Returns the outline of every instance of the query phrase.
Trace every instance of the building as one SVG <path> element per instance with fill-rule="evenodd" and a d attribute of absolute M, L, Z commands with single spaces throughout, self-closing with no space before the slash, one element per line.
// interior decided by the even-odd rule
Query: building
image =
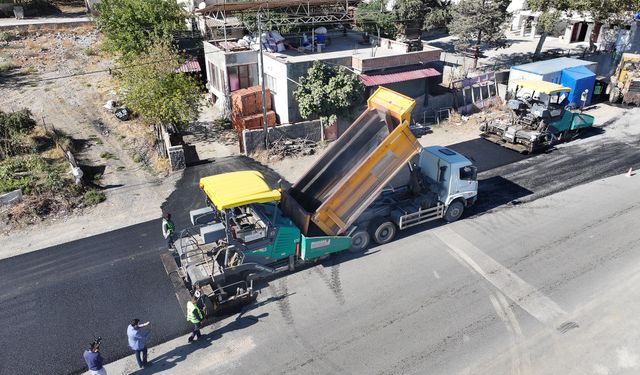
<path fill-rule="evenodd" d="M 590 14 L 583 14 L 576 12 L 564 12 L 562 19 L 557 25 L 552 35 L 559 37 L 560 40 L 567 44 L 593 41 L 596 46 L 601 50 L 610 50 L 615 47 L 619 52 L 631 50 L 634 38 L 636 38 L 638 25 L 638 21 L 631 21 L 622 27 L 611 28 L 598 22 L 594 21 Z M 511 31 L 515 32 L 524 37 L 527 36 L 533 39 L 542 32 L 537 24 L 541 13 L 533 11 L 528 8 L 527 0 L 513 0 L 507 9 L 513 16 L 511 26 Z"/>
<path fill-rule="evenodd" d="M 345 67 L 358 74 L 370 93 L 381 84 L 411 97 L 424 99 L 431 85 L 441 82 L 441 73 L 434 68 L 440 60 L 441 50 L 424 44 L 422 51 L 408 52 L 409 46 L 404 43 L 386 39 L 365 41 L 362 33 L 352 32 L 337 32 L 328 34 L 326 43 L 312 50 L 296 47 L 302 39 L 301 35 L 286 36 L 286 44 L 290 47 L 280 52 L 263 52 L 265 86 L 271 90 L 274 109 L 278 116 L 279 123 L 289 123 L 301 120 L 293 94 L 298 84 L 300 77 L 304 76 L 315 60 L 329 64 Z M 214 102 L 228 114 L 230 110 L 230 94 L 236 90 L 260 84 L 258 69 L 258 52 L 249 47 L 243 47 L 236 41 L 210 41 L 204 43 L 207 79 L 207 87 Z"/>

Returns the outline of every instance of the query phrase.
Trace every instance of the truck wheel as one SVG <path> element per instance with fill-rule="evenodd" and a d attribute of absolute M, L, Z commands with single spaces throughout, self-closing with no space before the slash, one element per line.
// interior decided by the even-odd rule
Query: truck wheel
<path fill-rule="evenodd" d="M 391 242 L 395 237 L 397 231 L 396 227 L 394 223 L 390 221 L 385 221 L 380 223 L 377 227 L 374 228 L 373 234 L 373 238 L 376 243 L 382 245 Z"/>
<path fill-rule="evenodd" d="M 464 210 L 464 206 L 462 202 L 460 200 L 456 200 L 451 203 L 447 209 L 446 214 L 445 212 L 444 219 L 448 222 L 453 222 L 459 219 L 462 215 Z"/>
<path fill-rule="evenodd" d="M 349 251 L 352 252 L 359 252 L 364 250 L 368 247 L 370 240 L 370 236 L 366 230 L 359 230 L 351 236 L 352 240 L 352 245 Z"/>

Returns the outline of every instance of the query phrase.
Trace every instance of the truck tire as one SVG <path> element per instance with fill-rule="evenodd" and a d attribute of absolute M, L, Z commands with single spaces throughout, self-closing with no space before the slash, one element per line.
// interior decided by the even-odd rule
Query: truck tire
<path fill-rule="evenodd" d="M 365 230 L 358 230 L 351 236 L 352 240 L 352 245 L 348 252 L 360 252 L 365 250 L 368 246 L 370 242 L 370 238 L 369 233 Z"/>
<path fill-rule="evenodd" d="M 444 220 L 448 222 L 453 222 L 459 219 L 462 215 L 464 211 L 464 204 L 459 200 L 454 200 L 448 207 L 444 216 Z"/>
<path fill-rule="evenodd" d="M 372 236 L 374 241 L 378 244 L 382 245 L 390 242 L 394 239 L 397 232 L 397 229 L 394 223 L 390 221 L 383 221 L 375 224 L 378 224 L 372 228 Z"/>
<path fill-rule="evenodd" d="M 216 311 L 216 303 L 214 303 L 210 297 L 205 295 L 205 296 L 201 297 L 204 305 L 205 315 L 208 317 L 213 316 L 213 315 Z"/>

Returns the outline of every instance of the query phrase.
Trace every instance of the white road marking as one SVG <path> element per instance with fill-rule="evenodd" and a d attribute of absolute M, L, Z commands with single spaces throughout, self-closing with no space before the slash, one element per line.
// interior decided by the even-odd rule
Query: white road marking
<path fill-rule="evenodd" d="M 457 259 L 461 260 L 498 289 L 501 292 L 539 321 L 555 329 L 554 321 L 566 315 L 565 311 L 557 304 L 512 272 L 448 227 L 444 227 L 434 232 L 437 237 L 447 246 Z"/>

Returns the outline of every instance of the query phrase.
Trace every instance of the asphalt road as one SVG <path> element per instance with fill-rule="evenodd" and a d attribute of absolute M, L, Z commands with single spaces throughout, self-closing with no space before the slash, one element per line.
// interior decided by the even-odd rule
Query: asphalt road
<path fill-rule="evenodd" d="M 151 345 L 183 334 L 188 328 L 158 256 L 165 246 L 157 220 L 0 261 L 0 374 L 65 374 L 83 370 L 82 351 L 96 334 L 104 337 L 103 352 L 108 362 L 127 355 L 125 328 L 132 317 L 152 320 L 154 333 Z M 295 284 L 285 278 L 271 282 L 264 296 L 295 296 L 296 304 L 310 303 L 298 313 L 288 309 L 289 297 L 269 300 L 276 303 L 286 326 L 294 327 L 290 342 L 268 341 L 269 347 L 302 347 L 309 356 L 308 363 L 316 372 L 337 371 L 345 367 L 333 364 L 333 346 L 341 342 L 328 342 L 329 347 L 316 348 L 314 335 L 335 330 L 346 334 L 359 330 L 364 333 L 390 325 L 401 315 L 423 310 L 412 301 L 429 301 L 436 297 L 451 304 L 437 305 L 440 315 L 414 315 L 423 321 L 435 323 L 430 329 L 443 334 L 450 331 L 447 324 L 460 328 L 451 316 L 475 308 L 476 292 L 467 290 L 462 294 L 456 292 L 477 283 L 477 279 L 455 275 L 459 270 L 446 265 L 438 269 L 439 257 L 423 257 L 420 251 L 430 239 L 425 237 L 430 232 L 416 230 L 405 234 L 398 242 L 384 247 L 393 249 L 410 248 L 408 258 L 419 264 L 426 262 L 435 270 L 442 269 L 455 282 L 442 289 L 430 289 L 434 277 L 424 274 L 424 268 L 392 265 L 395 257 L 405 258 L 408 254 L 386 251 L 384 257 L 374 257 L 376 250 L 355 263 L 349 256 L 332 258 L 327 269 L 293 275 Z M 566 144 L 546 154 L 525 158 L 487 143 L 474 148 L 469 144 L 453 146 L 474 158 L 481 168 L 479 205 L 471 214 L 487 213 L 502 205 L 512 206 L 624 171 L 630 166 L 640 166 L 639 136 L 616 136 L 612 131 L 610 136 L 596 136 Z M 166 212 L 171 212 L 179 228 L 188 225 L 188 210 L 202 206 L 203 199 L 196 182 L 202 176 L 226 171 L 257 168 L 265 174 L 270 183 L 275 183 L 279 177 L 272 171 L 246 157 L 222 159 L 188 168 L 163 207 Z M 355 269 L 371 267 L 372 274 L 363 279 L 376 281 L 348 292 L 342 286 L 345 282 L 340 264 L 345 262 Z M 328 292 L 332 299 L 318 301 L 328 305 L 336 302 L 342 307 L 327 313 L 328 322 L 342 322 L 334 327 L 312 321 L 306 316 L 314 316 L 315 300 Z M 296 371 L 305 366 L 292 357 L 283 363 L 263 357 L 269 368 Z M 387 343 L 389 337 L 379 336 L 361 350 L 372 349 Z M 359 351 L 350 353 L 353 363 L 362 363 L 373 360 Z M 361 296 L 374 292 L 371 302 L 362 305 L 375 313 L 358 308 Z M 519 223 L 525 236 L 533 230 L 523 218 Z M 411 326 L 405 326 L 402 331 L 388 331 L 396 336 L 411 332 Z M 402 373 L 404 364 L 399 363 L 387 372 Z M 352 327 L 347 326 L 341 315 L 353 315 Z M 485 315 L 475 317 L 480 323 L 496 319 Z M 424 363 L 421 356 L 408 358 L 409 363 Z M 355 282 L 358 272 L 349 270 L 347 278 Z M 452 323 L 434 320 L 448 316 Z M 453 339 L 444 335 L 442 346 Z M 476 217 L 461 222 L 475 223 Z M 397 349 L 389 348 L 390 356 Z M 416 290 L 428 293 L 416 295 Z"/>
<path fill-rule="evenodd" d="M 175 374 L 302 374 L 456 374 L 467 375 L 524 374 L 637 374 L 640 370 L 640 324 L 636 316 L 640 313 L 640 289 L 640 233 L 636 228 L 640 218 L 640 179 L 619 176 L 531 202 L 421 231 L 383 246 L 373 247 L 357 260 L 351 254 L 341 254 L 313 267 L 269 282 L 258 299 L 260 304 L 239 315 L 220 322 L 194 355 L 175 367 L 159 352 L 154 366 L 172 368 Z"/>
<path fill-rule="evenodd" d="M 190 330 L 183 315 L 159 257 L 160 252 L 166 251 L 166 243 L 161 234 L 161 223 L 159 219 L 0 261 L 0 375 L 63 374 L 79 372 L 86 368 L 81 354 L 95 336 L 103 337 L 102 352 L 107 362 L 129 355 L 126 338 L 126 325 L 134 317 L 151 321 L 153 334 L 150 345 L 176 337 Z M 188 226 L 188 210 L 203 207 L 204 198 L 198 187 L 199 177 L 217 173 L 246 169 L 260 169 L 271 184 L 276 184 L 280 176 L 247 157 L 234 157 L 188 168 L 176 188 L 162 208 L 167 212 L 171 212 L 178 228 Z"/>

